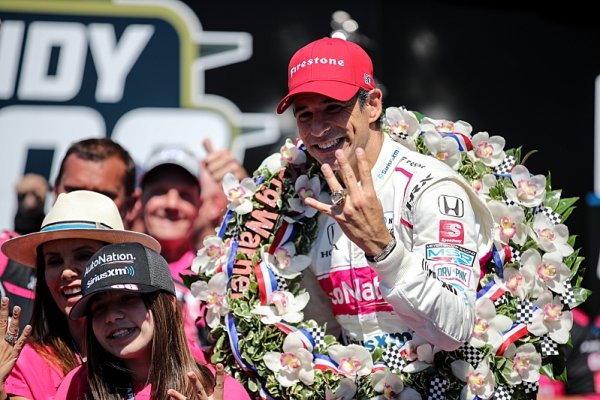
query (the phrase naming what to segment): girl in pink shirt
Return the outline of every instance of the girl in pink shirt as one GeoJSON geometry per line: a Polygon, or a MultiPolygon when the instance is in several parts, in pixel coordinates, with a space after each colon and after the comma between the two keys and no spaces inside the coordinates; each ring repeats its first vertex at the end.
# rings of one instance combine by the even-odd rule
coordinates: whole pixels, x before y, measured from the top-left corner
{"type": "MultiPolygon", "coordinates": [[[[86,266],[82,281],[83,296],[71,309],[70,318],[75,320],[86,316],[88,355],[87,363],[71,372],[63,381],[57,392],[56,399],[90,398],[115,399],[194,399],[207,400],[214,387],[214,376],[209,368],[196,362],[187,344],[181,311],[177,304],[175,287],[168,264],[160,254],[137,243],[119,243],[105,246],[93,255],[86,266]]],[[[222,399],[224,391],[228,398],[250,399],[241,384],[229,377],[223,380],[222,374],[212,398],[222,399]]]]}

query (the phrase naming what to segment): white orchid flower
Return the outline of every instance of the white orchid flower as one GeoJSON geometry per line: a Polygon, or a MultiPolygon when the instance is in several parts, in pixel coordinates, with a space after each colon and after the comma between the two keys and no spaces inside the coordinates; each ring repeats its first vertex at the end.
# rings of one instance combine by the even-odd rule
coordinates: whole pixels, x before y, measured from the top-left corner
{"type": "Polygon", "coordinates": [[[500,136],[489,136],[488,132],[479,132],[473,136],[471,140],[473,146],[473,150],[468,152],[469,157],[474,161],[478,160],[488,167],[493,168],[501,164],[501,162],[505,159],[506,155],[504,151],[505,143],[505,139],[500,136]]]}
{"type": "Polygon", "coordinates": [[[416,335],[414,335],[412,339],[406,342],[405,347],[407,360],[410,361],[402,370],[404,372],[413,373],[419,372],[428,368],[433,364],[434,356],[440,349],[432,345],[427,341],[416,335]]]}
{"type": "Polygon", "coordinates": [[[490,399],[494,392],[496,383],[494,375],[490,369],[486,358],[479,363],[478,367],[474,369],[469,363],[463,360],[457,360],[451,363],[451,368],[454,375],[461,380],[467,383],[461,392],[460,397],[461,400],[470,400],[477,396],[482,399],[490,399]]]}
{"type": "Polygon", "coordinates": [[[471,139],[472,125],[465,121],[459,120],[455,122],[447,120],[439,119],[434,119],[427,117],[421,121],[421,128],[425,131],[433,129],[441,134],[456,133],[461,134],[471,139]]]}
{"type": "Polygon", "coordinates": [[[353,344],[347,346],[339,345],[333,345],[327,350],[330,356],[338,365],[338,370],[344,375],[350,378],[355,378],[358,376],[365,376],[370,374],[373,367],[373,361],[370,353],[364,346],[353,344]]]}
{"type": "Polygon", "coordinates": [[[531,248],[522,253],[520,263],[521,266],[519,270],[520,274],[527,279],[528,289],[527,297],[538,298],[541,294],[545,293],[548,289],[543,280],[538,278],[537,273],[538,268],[542,262],[542,257],[538,250],[531,248]]]}
{"type": "Polygon", "coordinates": [[[569,235],[569,231],[567,226],[563,224],[554,225],[546,215],[542,213],[539,213],[535,215],[532,225],[532,228],[529,235],[534,239],[541,249],[547,252],[559,252],[564,257],[566,257],[573,253],[574,249],[567,242],[569,235]]]}
{"type": "Polygon", "coordinates": [[[500,243],[508,244],[511,240],[515,243],[521,245],[525,243],[527,236],[527,227],[524,222],[525,218],[524,212],[522,208],[516,205],[507,206],[504,202],[496,200],[492,200],[487,203],[487,205],[493,216],[495,224],[494,232],[495,240],[502,242],[500,243]]]}
{"type": "Polygon", "coordinates": [[[502,332],[508,330],[512,325],[512,320],[508,317],[496,313],[495,304],[488,298],[482,297],[476,301],[476,307],[475,312],[476,318],[470,343],[474,348],[481,348],[486,345],[491,345],[494,353],[502,343],[502,332]]]}
{"type": "Polygon", "coordinates": [[[424,134],[424,143],[432,155],[455,170],[459,169],[461,157],[459,150],[458,144],[454,139],[447,137],[442,137],[437,133],[433,131],[426,131],[424,134]]]}
{"type": "Polygon", "coordinates": [[[305,217],[311,218],[317,213],[316,209],[306,205],[304,200],[307,198],[319,198],[321,191],[321,183],[319,177],[315,176],[309,179],[307,175],[300,175],[295,182],[295,190],[298,197],[289,198],[288,202],[292,210],[301,214],[305,217]]]}
{"type": "Polygon", "coordinates": [[[259,171],[265,169],[272,175],[276,174],[283,168],[287,167],[287,162],[284,158],[281,153],[273,153],[263,160],[258,169],[259,171]]]}
{"type": "Polygon", "coordinates": [[[231,173],[229,172],[224,175],[222,185],[226,196],[229,202],[229,208],[241,215],[247,214],[251,212],[253,208],[251,199],[258,188],[252,178],[248,177],[244,178],[241,182],[231,173]]]}
{"type": "Polygon", "coordinates": [[[567,310],[563,311],[563,305],[559,296],[553,296],[549,291],[541,295],[535,302],[538,308],[533,313],[532,321],[527,327],[529,332],[537,336],[542,336],[547,333],[551,339],[560,344],[564,344],[568,341],[573,323],[573,319],[572,312],[567,310]]]}
{"type": "Polygon", "coordinates": [[[266,246],[261,249],[262,260],[275,271],[275,273],[287,279],[291,279],[297,276],[310,265],[311,259],[309,256],[300,254],[301,255],[296,255],[296,249],[294,243],[290,241],[281,246],[279,246],[274,250],[273,254],[268,253],[269,246],[266,246]]]}
{"type": "Polygon", "coordinates": [[[534,345],[530,343],[527,343],[517,347],[513,344],[509,345],[504,353],[504,357],[508,358],[513,360],[513,368],[508,375],[504,375],[512,385],[517,385],[523,382],[535,382],[539,381],[540,375],[539,370],[541,367],[541,355],[536,350],[534,345]]]}
{"type": "Polygon", "coordinates": [[[531,176],[527,168],[522,165],[516,165],[511,171],[511,179],[515,187],[514,188],[508,187],[505,188],[505,193],[508,199],[513,201],[518,204],[531,208],[538,206],[543,202],[546,194],[546,178],[542,175],[531,176]]]}
{"type": "Polygon", "coordinates": [[[199,273],[209,276],[214,275],[218,270],[226,265],[229,257],[229,247],[226,247],[222,239],[218,236],[211,235],[204,238],[203,242],[203,246],[197,253],[197,255],[193,261],[191,266],[191,270],[198,274],[199,273]]]}
{"type": "Polygon", "coordinates": [[[276,291],[272,293],[269,305],[257,305],[251,312],[262,316],[261,321],[266,324],[272,324],[283,321],[290,323],[297,323],[302,321],[303,317],[302,311],[308,302],[310,297],[307,292],[294,296],[291,292],[283,291],[276,291]]]}
{"type": "Polygon", "coordinates": [[[371,400],[400,400],[400,396],[404,389],[404,384],[399,376],[389,371],[376,371],[372,376],[371,381],[374,390],[382,395],[371,398],[371,400]]]}
{"type": "Polygon", "coordinates": [[[289,163],[296,164],[304,164],[306,161],[306,156],[305,152],[299,149],[290,138],[287,138],[283,146],[281,147],[280,152],[282,159],[289,163]]]}
{"type": "Polygon", "coordinates": [[[540,257],[540,253],[533,249],[529,249],[521,255],[521,264],[524,269],[533,274],[534,280],[533,294],[536,298],[543,292],[549,289],[556,293],[560,294],[564,293],[565,289],[564,283],[567,281],[570,274],[570,269],[562,262],[563,258],[558,252],[549,253],[545,253],[540,257]]]}
{"type": "Polygon", "coordinates": [[[522,268],[504,267],[504,280],[502,281],[496,275],[495,278],[496,282],[500,284],[504,289],[512,293],[513,295],[521,300],[525,300],[532,291],[534,283],[534,275],[532,271],[528,269],[522,268]]]}
{"type": "Polygon", "coordinates": [[[326,388],[326,400],[353,400],[357,391],[357,387],[355,383],[351,379],[347,378],[341,378],[338,388],[335,392],[331,392],[330,388],[326,388]]]}
{"type": "Polygon", "coordinates": [[[472,187],[479,196],[485,200],[489,200],[490,196],[489,197],[490,188],[497,186],[497,178],[492,174],[486,174],[480,179],[476,179],[471,182],[472,187]]]}
{"type": "Polygon", "coordinates": [[[282,346],[283,352],[266,352],[263,359],[266,366],[276,374],[278,382],[285,387],[289,387],[300,381],[307,385],[311,385],[314,383],[313,354],[303,347],[303,343],[296,332],[291,332],[285,339],[282,346]]]}
{"type": "Polygon", "coordinates": [[[225,316],[229,310],[226,294],[228,279],[226,273],[222,272],[216,274],[209,280],[208,284],[203,281],[195,281],[190,287],[191,292],[193,295],[206,303],[206,323],[212,328],[219,325],[221,317],[225,316]]]}
{"type": "Polygon", "coordinates": [[[413,112],[407,110],[403,107],[390,107],[386,109],[385,115],[385,119],[390,128],[390,137],[396,141],[403,144],[406,147],[412,150],[416,150],[415,142],[421,131],[420,125],[416,117],[413,112]]]}

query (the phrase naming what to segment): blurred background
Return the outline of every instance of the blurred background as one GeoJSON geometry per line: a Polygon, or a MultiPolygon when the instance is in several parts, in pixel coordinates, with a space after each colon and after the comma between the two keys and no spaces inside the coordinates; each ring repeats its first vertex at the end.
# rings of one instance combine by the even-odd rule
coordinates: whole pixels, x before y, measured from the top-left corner
{"type": "MultiPolygon", "coordinates": [[[[595,103],[597,79],[600,74],[600,25],[594,13],[576,2],[540,8],[513,2],[486,2],[421,0],[417,2],[305,0],[301,2],[185,1],[205,32],[246,32],[251,38],[251,52],[234,62],[204,70],[203,92],[226,100],[242,113],[265,115],[274,134],[257,146],[245,146],[239,154],[247,170],[253,171],[267,154],[277,150],[282,139],[295,136],[294,123],[291,112],[276,116],[275,107],[287,89],[286,77],[287,63],[294,52],[309,41],[337,32],[362,45],[373,58],[376,79],[384,91],[385,106],[404,106],[436,118],[467,121],[473,126],[474,132],[483,131],[506,138],[507,147],[522,146],[522,153],[537,150],[525,164],[533,174],[551,174],[552,187],[563,189],[562,197],[580,197],[577,208],[567,222],[571,233],[580,235],[575,247],[584,247],[589,287],[597,286],[598,249],[600,242],[600,217],[598,197],[594,195],[594,120],[600,118],[600,105],[595,103]]],[[[31,161],[14,167],[19,175],[29,172],[39,172],[51,179],[49,168],[31,161]]],[[[169,71],[171,58],[153,59],[158,70],[169,71]]],[[[0,132],[0,144],[9,144],[14,138],[9,131],[0,132]]],[[[0,109],[15,103],[15,97],[0,98],[0,109]]],[[[147,75],[152,84],[161,89],[160,76],[147,75]]],[[[0,18],[7,19],[2,12],[2,5],[19,3],[1,0],[0,18]]],[[[595,308],[598,301],[593,298],[584,306],[595,308]]],[[[40,160],[45,158],[43,151],[37,155],[40,160]]],[[[10,202],[5,212],[11,215],[10,202]]],[[[51,157],[60,158],[60,150],[51,157]]],[[[200,46],[200,56],[207,49],[200,46]]],[[[6,173],[5,181],[14,176],[6,173]]],[[[110,124],[105,133],[111,135],[110,124]]]]}

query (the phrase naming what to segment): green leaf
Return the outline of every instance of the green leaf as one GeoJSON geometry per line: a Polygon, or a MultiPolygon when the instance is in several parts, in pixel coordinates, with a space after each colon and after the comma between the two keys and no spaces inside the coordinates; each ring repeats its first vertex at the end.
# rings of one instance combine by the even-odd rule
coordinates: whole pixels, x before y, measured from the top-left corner
{"type": "MultiPolygon", "coordinates": [[[[573,197],[569,198],[561,199],[556,207],[554,208],[555,212],[556,212],[562,215],[567,209],[574,205],[579,199],[579,197],[573,197]]],[[[564,220],[566,218],[563,218],[563,222],[564,220]]]]}
{"type": "Polygon", "coordinates": [[[544,201],[544,205],[551,208],[555,210],[558,205],[560,200],[561,190],[551,190],[553,191],[548,191],[546,192],[546,196],[544,201]]]}

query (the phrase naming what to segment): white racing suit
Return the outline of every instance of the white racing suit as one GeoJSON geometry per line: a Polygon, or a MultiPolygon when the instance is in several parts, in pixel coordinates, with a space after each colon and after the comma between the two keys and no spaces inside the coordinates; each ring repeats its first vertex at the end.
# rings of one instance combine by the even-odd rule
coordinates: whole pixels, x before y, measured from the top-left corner
{"type": "Polygon", "coordinates": [[[476,291],[480,276],[480,259],[491,251],[493,220],[485,204],[458,173],[432,157],[413,152],[386,136],[381,152],[372,170],[373,184],[383,207],[386,225],[398,242],[394,250],[383,262],[368,264],[363,251],[346,237],[335,220],[324,215],[320,215],[318,236],[311,252],[312,262],[311,267],[320,285],[331,301],[334,315],[342,329],[342,338],[347,344],[358,343],[370,350],[392,344],[402,347],[405,342],[415,338],[415,334],[428,342],[448,351],[456,349],[470,338],[474,322],[476,291]]]}

